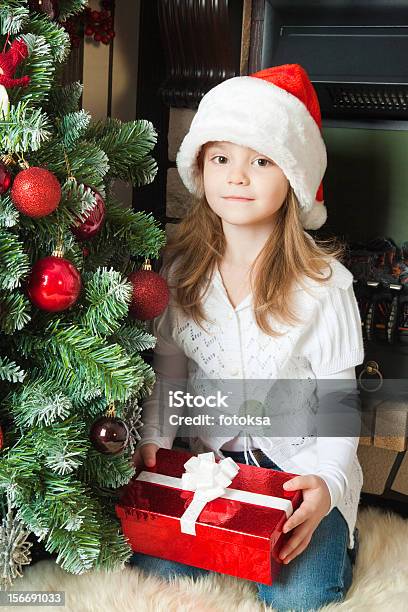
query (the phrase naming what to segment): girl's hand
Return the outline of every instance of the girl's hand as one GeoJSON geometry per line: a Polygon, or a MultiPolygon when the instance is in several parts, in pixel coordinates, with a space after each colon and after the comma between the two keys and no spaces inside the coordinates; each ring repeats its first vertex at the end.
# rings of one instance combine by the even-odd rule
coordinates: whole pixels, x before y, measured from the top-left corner
{"type": "Polygon", "coordinates": [[[133,455],[132,458],[133,465],[137,468],[143,465],[147,467],[154,467],[156,463],[156,454],[159,447],[157,444],[152,443],[148,443],[138,448],[133,455]]]}
{"type": "Polygon", "coordinates": [[[329,490],[324,480],[319,476],[311,474],[312,475],[298,476],[287,481],[282,487],[286,490],[303,490],[303,502],[289,518],[283,526],[283,533],[294,529],[292,537],[285,544],[280,553],[280,559],[287,564],[306,549],[316,528],[329,510],[331,505],[331,498],[329,490]]]}

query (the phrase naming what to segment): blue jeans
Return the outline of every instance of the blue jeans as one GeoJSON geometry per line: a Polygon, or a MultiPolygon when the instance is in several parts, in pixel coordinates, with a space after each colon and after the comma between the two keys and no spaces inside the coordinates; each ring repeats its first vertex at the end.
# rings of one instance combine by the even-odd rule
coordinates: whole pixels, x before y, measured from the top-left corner
{"type": "MultiPolygon", "coordinates": [[[[282,564],[279,574],[271,586],[256,582],[259,599],[272,606],[280,612],[290,610],[305,612],[318,609],[322,606],[332,602],[340,602],[345,596],[351,585],[352,579],[352,567],[355,562],[358,546],[358,528],[354,530],[355,545],[353,550],[348,549],[348,526],[338,508],[334,508],[318,525],[307,548],[287,565],[282,564]]],[[[148,573],[154,574],[166,578],[173,574],[197,577],[212,573],[207,570],[152,556],[139,553],[135,553],[130,560],[130,564],[139,567],[148,573]]],[[[262,467],[283,471],[264,454],[258,464],[262,467]]],[[[245,463],[244,452],[222,451],[225,456],[231,456],[237,463],[245,463]]],[[[248,456],[250,463],[254,464],[250,456],[248,456]]]]}

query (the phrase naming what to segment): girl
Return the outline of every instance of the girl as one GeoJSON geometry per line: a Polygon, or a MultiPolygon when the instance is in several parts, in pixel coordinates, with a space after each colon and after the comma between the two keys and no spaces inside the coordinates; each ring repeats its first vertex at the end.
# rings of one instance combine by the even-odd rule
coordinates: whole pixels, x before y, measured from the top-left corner
{"type": "MultiPolygon", "coordinates": [[[[166,248],[164,269],[172,294],[168,309],[152,323],[157,340],[154,359],[157,381],[151,396],[144,402],[142,436],[134,457],[136,465],[154,466],[158,447],[171,448],[177,432],[177,424],[172,425],[158,396],[159,380],[169,378],[199,383],[203,379],[306,379],[316,388],[325,379],[347,379],[356,388],[354,367],[364,360],[361,324],[350,272],[338,260],[343,250],[330,241],[315,242],[304,229],[318,229],[327,219],[321,182],[326,168],[326,150],[321,134],[321,119],[318,98],[305,70],[297,64],[272,67],[249,76],[230,78],[205,94],[177,155],[177,167],[183,183],[197,199],[166,248]]],[[[343,598],[350,586],[357,545],[356,517],[363,476],[356,452],[359,436],[330,437],[316,436],[288,437],[244,436],[232,431],[225,437],[213,437],[211,428],[203,426],[189,441],[192,452],[214,451],[218,457],[300,474],[285,484],[288,490],[302,489],[303,501],[283,527],[292,534],[281,552],[283,563],[278,579],[270,586],[257,583],[259,598],[279,610],[296,609],[309,610],[343,598]]],[[[207,571],[136,553],[131,563],[164,576],[174,573],[202,576],[207,571]]]]}

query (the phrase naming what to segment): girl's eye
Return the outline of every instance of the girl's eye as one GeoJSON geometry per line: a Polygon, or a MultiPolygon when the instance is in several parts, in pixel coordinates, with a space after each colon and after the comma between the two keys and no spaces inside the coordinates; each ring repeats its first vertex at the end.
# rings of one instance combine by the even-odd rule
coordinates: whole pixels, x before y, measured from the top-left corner
{"type": "MultiPolygon", "coordinates": [[[[228,159],[226,157],[221,155],[218,155],[214,157],[213,160],[219,159],[224,160],[228,159]]],[[[222,163],[224,162],[219,162],[222,163]]]]}
{"type": "Polygon", "coordinates": [[[268,160],[264,158],[259,158],[254,161],[259,162],[266,162],[263,164],[259,165],[259,167],[267,167],[268,164],[270,164],[272,163],[268,160]]]}

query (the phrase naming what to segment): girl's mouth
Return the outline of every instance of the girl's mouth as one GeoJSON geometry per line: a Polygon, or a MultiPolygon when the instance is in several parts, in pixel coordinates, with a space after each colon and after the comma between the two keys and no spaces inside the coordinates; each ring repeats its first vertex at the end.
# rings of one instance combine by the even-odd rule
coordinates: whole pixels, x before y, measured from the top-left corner
{"type": "Polygon", "coordinates": [[[229,196],[227,197],[223,197],[223,199],[237,201],[253,201],[253,199],[251,198],[247,198],[235,196],[229,196]]]}

